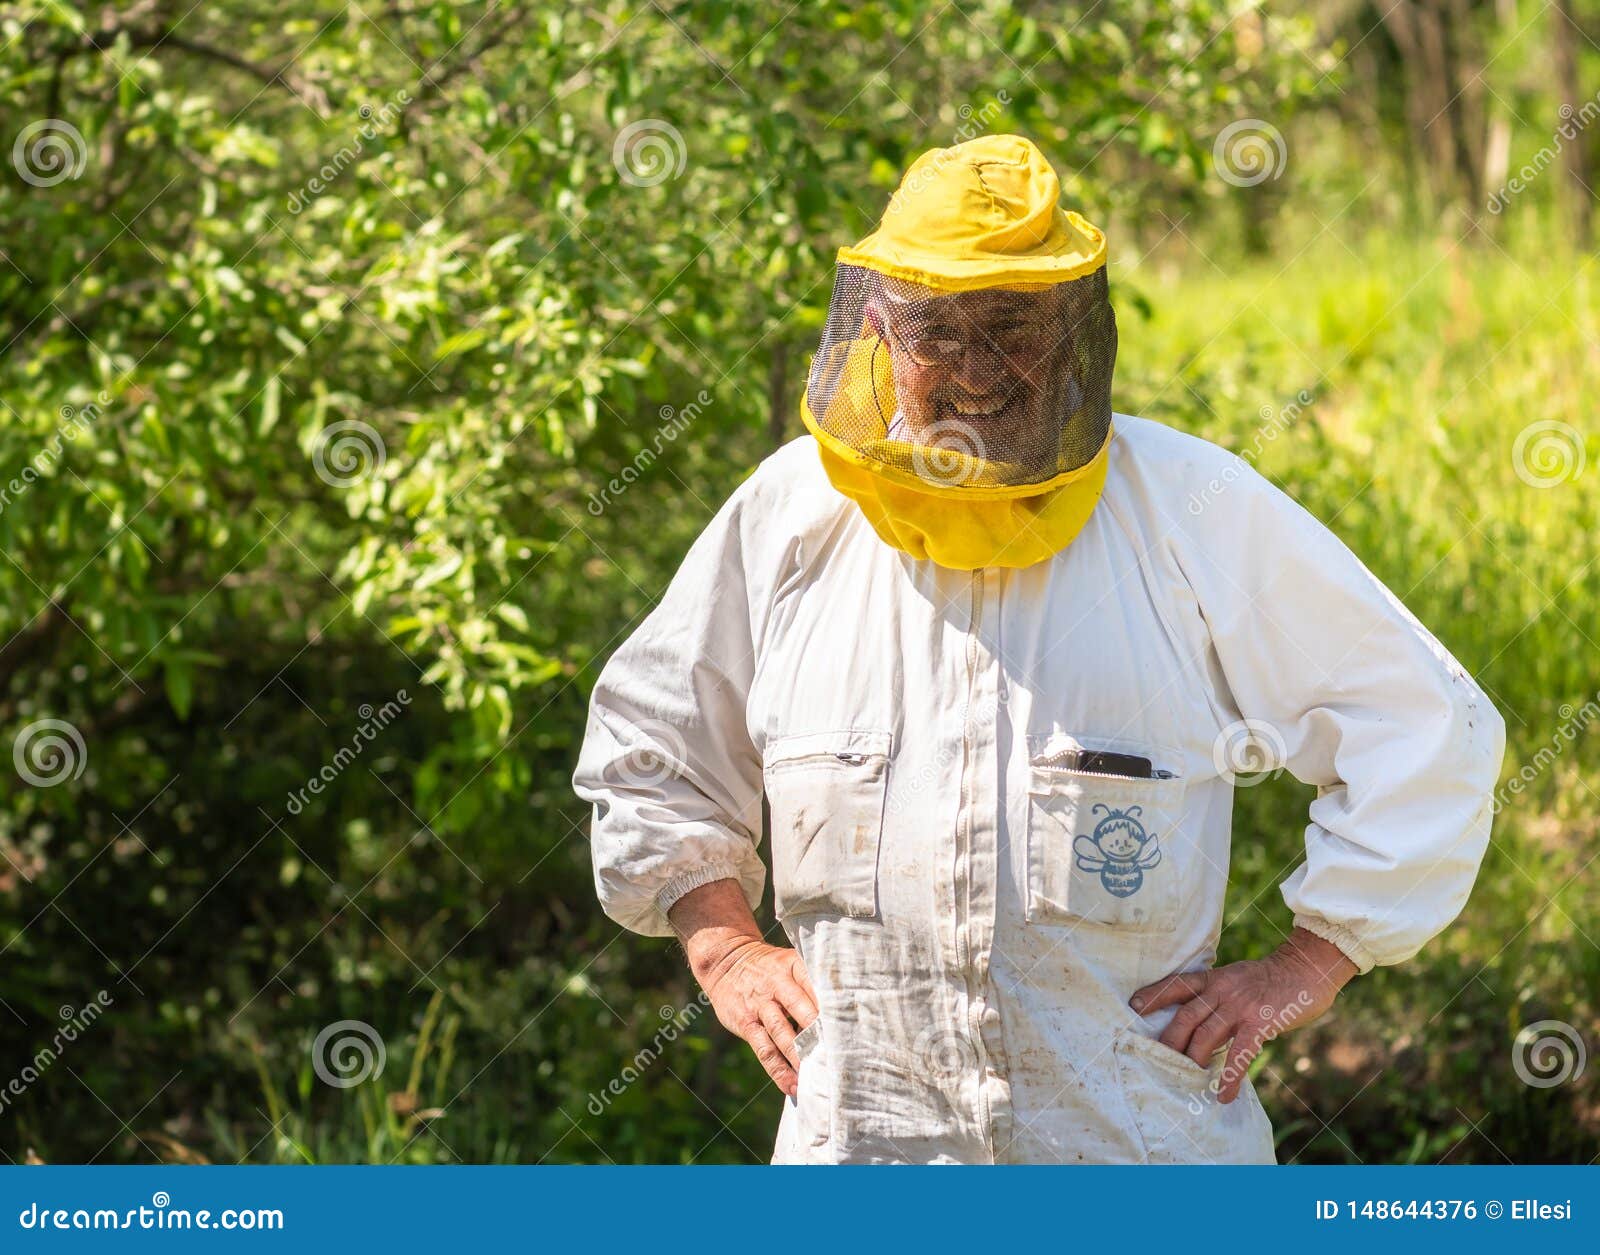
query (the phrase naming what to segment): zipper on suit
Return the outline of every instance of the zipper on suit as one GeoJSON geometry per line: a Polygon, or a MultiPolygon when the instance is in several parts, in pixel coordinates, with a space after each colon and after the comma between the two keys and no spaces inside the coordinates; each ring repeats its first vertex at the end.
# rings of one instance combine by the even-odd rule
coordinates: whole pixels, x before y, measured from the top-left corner
{"type": "Polygon", "coordinates": [[[966,655],[968,683],[963,724],[963,766],[956,838],[956,957],[959,968],[965,973],[970,959],[971,865],[971,813],[975,798],[974,778],[977,769],[972,722],[977,701],[979,632],[981,628],[984,572],[979,568],[973,572],[970,585],[970,608],[966,655]]]}
{"type": "Polygon", "coordinates": [[[981,642],[986,573],[980,569],[973,571],[970,588],[970,611],[966,655],[968,682],[963,727],[963,768],[956,836],[955,901],[957,915],[955,935],[957,964],[966,989],[967,1022],[963,1027],[975,1053],[978,1072],[978,1126],[991,1163],[997,1161],[992,1110],[986,1077],[990,1067],[980,1020],[988,1005],[983,997],[984,981],[973,965],[972,945],[973,863],[973,813],[980,791],[976,786],[980,769],[974,732],[979,706],[981,642]]]}

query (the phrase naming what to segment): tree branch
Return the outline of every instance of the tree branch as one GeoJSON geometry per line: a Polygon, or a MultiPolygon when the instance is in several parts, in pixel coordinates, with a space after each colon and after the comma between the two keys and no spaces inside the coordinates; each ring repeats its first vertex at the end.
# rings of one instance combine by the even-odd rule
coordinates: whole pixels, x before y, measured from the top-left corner
{"type": "Polygon", "coordinates": [[[130,47],[155,51],[168,47],[226,65],[248,75],[269,86],[278,86],[303,100],[322,116],[332,107],[322,89],[293,73],[291,60],[274,69],[214,45],[177,34],[175,27],[157,27],[137,32],[122,24],[101,28],[88,34],[77,44],[64,46],[54,50],[57,72],[67,59],[106,51],[113,47],[120,37],[126,36],[130,47]]]}

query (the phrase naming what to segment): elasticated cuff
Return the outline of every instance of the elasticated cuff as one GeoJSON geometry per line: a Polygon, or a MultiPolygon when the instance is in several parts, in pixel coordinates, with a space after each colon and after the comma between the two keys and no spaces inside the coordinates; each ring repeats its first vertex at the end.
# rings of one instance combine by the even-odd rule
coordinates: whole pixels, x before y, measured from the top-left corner
{"type": "Polygon", "coordinates": [[[1347,927],[1319,916],[1296,913],[1293,918],[1293,924],[1333,944],[1355,964],[1362,975],[1368,972],[1377,964],[1376,958],[1355,933],[1347,927]]]}
{"type": "Polygon", "coordinates": [[[669,911],[676,902],[692,890],[720,880],[732,880],[739,884],[739,869],[731,863],[713,863],[679,874],[667,882],[655,895],[655,904],[665,923],[669,911]]]}

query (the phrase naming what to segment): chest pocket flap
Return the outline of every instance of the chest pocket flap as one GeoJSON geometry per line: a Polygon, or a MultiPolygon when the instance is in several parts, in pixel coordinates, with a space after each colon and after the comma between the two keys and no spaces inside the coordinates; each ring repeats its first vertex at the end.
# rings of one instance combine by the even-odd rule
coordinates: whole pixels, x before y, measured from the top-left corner
{"type": "Polygon", "coordinates": [[[872,918],[877,912],[877,866],[893,737],[889,732],[846,730],[783,736],[768,743],[764,766],[764,781],[770,807],[775,909],[781,919],[810,913],[872,918]]]}

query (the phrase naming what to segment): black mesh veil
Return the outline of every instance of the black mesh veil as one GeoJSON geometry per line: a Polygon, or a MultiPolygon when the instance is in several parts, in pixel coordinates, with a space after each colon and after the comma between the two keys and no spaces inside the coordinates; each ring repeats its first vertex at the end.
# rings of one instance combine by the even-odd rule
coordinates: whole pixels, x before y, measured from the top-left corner
{"type": "Polygon", "coordinates": [[[1104,267],[1063,282],[946,291],[886,275],[865,267],[840,264],[826,328],[808,380],[806,402],[814,431],[848,449],[852,456],[893,478],[946,493],[980,489],[995,493],[1048,483],[1091,462],[1106,442],[1111,420],[1111,384],[1118,338],[1104,267]]]}

